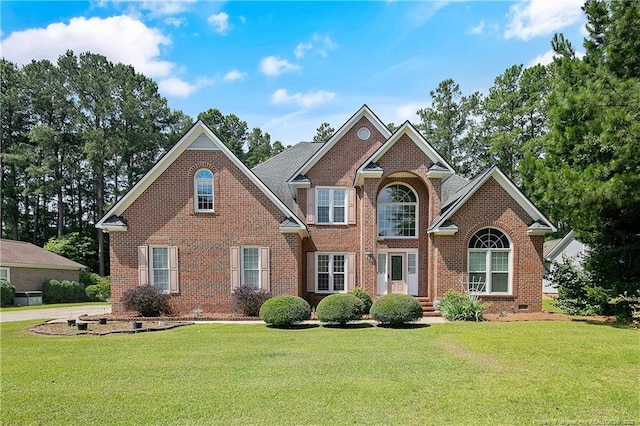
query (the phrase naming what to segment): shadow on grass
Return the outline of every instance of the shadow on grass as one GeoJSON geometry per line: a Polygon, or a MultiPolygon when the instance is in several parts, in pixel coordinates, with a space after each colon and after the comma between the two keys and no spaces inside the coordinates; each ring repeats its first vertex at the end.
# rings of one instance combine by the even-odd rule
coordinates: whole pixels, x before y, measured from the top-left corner
{"type": "Polygon", "coordinates": [[[603,326],[608,326],[613,328],[634,330],[638,328],[637,325],[622,323],[615,321],[605,321],[591,320],[587,318],[572,318],[571,321],[574,322],[581,322],[592,325],[603,326]]]}
{"type": "Polygon", "coordinates": [[[295,324],[288,327],[283,327],[271,325],[267,325],[268,328],[276,329],[289,330],[303,330],[315,328],[319,328],[319,324],[295,324]]]}
{"type": "Polygon", "coordinates": [[[374,325],[369,323],[348,323],[344,325],[338,324],[333,324],[330,323],[321,325],[325,328],[347,329],[359,329],[370,328],[374,327],[374,325]]]}
{"type": "Polygon", "coordinates": [[[398,325],[384,324],[379,324],[376,326],[381,328],[400,329],[417,329],[426,328],[432,326],[429,324],[402,324],[398,325]]]}

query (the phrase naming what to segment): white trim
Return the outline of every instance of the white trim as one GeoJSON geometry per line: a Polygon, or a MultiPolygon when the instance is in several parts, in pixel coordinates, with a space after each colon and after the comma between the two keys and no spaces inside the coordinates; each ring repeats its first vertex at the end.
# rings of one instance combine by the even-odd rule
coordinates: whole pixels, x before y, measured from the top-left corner
{"type": "Polygon", "coordinates": [[[568,234],[564,236],[552,250],[550,250],[545,259],[551,261],[559,255],[568,245],[571,241],[575,239],[575,235],[572,229],[568,234]]]}
{"type": "Polygon", "coordinates": [[[314,275],[314,280],[315,282],[314,287],[315,293],[322,294],[347,293],[349,285],[348,282],[348,273],[349,269],[348,260],[348,252],[314,252],[314,259],[315,264],[314,275]],[[329,290],[318,290],[318,277],[319,273],[318,262],[318,256],[323,255],[329,256],[328,272],[329,274],[329,290]],[[334,255],[343,256],[344,260],[344,271],[341,273],[344,277],[344,289],[336,291],[335,288],[333,265],[334,265],[334,255]]]}
{"type": "Polygon", "coordinates": [[[79,270],[85,269],[85,266],[76,267],[74,266],[59,265],[41,264],[31,264],[11,262],[2,262],[0,267],[10,267],[21,268],[44,269],[70,270],[80,271],[79,270]]]}
{"type": "Polygon", "coordinates": [[[10,268],[8,267],[0,267],[0,272],[3,271],[7,272],[6,273],[6,278],[1,278],[0,276],[0,279],[4,279],[9,282],[11,282],[10,275],[10,268]]]}
{"type": "Polygon", "coordinates": [[[320,187],[315,187],[314,196],[315,194],[315,225],[344,225],[348,224],[348,187],[338,187],[322,186],[320,187]],[[319,217],[318,210],[320,206],[318,202],[319,198],[319,191],[329,191],[329,222],[320,222],[319,217]],[[339,206],[334,206],[334,193],[336,190],[340,191],[344,191],[344,202],[343,206],[344,212],[344,221],[338,222],[334,221],[334,208],[339,206]]]}
{"type": "Polygon", "coordinates": [[[385,248],[377,251],[376,260],[377,260],[376,269],[376,295],[389,294],[390,269],[390,255],[401,254],[404,256],[403,265],[404,270],[403,273],[407,287],[407,294],[417,296],[418,292],[417,289],[419,283],[416,283],[415,295],[411,293],[409,275],[416,275],[416,280],[419,281],[420,261],[420,249],[416,248],[385,248]],[[416,263],[415,266],[416,270],[415,274],[409,274],[409,256],[414,254],[416,263]],[[379,272],[379,256],[384,256],[385,268],[384,272],[379,272]],[[384,283],[379,282],[382,275],[384,279],[384,283]],[[381,292],[381,283],[385,290],[381,292]]]}
{"type": "Polygon", "coordinates": [[[441,163],[449,172],[440,172],[442,178],[455,173],[452,166],[441,156],[435,150],[426,140],[422,135],[409,121],[405,121],[402,126],[395,131],[392,136],[371,155],[356,171],[355,186],[362,186],[364,178],[370,177],[368,173],[363,169],[372,162],[376,163],[405,133],[425,155],[434,163],[441,163]]]}
{"type": "Polygon", "coordinates": [[[391,136],[391,132],[369,108],[365,103],[338,131],[336,131],[333,135],[304,165],[294,173],[288,181],[289,185],[298,175],[304,175],[357,123],[364,116],[385,139],[391,136]]]}
{"type": "Polygon", "coordinates": [[[514,247],[513,242],[508,233],[499,227],[492,226],[488,226],[479,229],[470,237],[467,243],[467,267],[466,273],[467,285],[465,291],[469,291],[468,287],[470,283],[469,279],[470,271],[470,253],[485,253],[485,292],[470,292],[477,295],[498,296],[513,296],[513,257],[514,247]],[[495,252],[504,252],[508,253],[508,268],[507,273],[508,287],[507,292],[495,292],[489,291],[492,285],[491,278],[491,253],[495,252]],[[509,243],[509,248],[470,248],[469,245],[470,240],[479,232],[484,229],[494,229],[499,231],[506,236],[509,243]]]}
{"type": "MultiPolygon", "coordinates": [[[[419,239],[419,226],[420,206],[420,202],[417,191],[410,185],[401,181],[395,181],[386,185],[380,190],[376,196],[375,210],[376,212],[376,232],[377,238],[386,240],[393,239],[419,239]],[[383,236],[379,235],[379,207],[380,203],[378,201],[380,195],[384,190],[393,185],[402,185],[408,187],[413,193],[416,199],[415,206],[415,236],[383,236]]],[[[382,203],[385,205],[413,205],[413,203],[382,203]]]]}
{"type": "Polygon", "coordinates": [[[99,229],[109,230],[103,223],[112,216],[120,216],[173,162],[189,147],[191,143],[201,135],[208,137],[252,182],[270,199],[286,217],[295,220],[303,234],[307,236],[307,228],[297,217],[295,213],[288,208],[260,179],[237,158],[211,130],[206,124],[198,120],[174,146],[166,153],[138,183],[105,214],[95,226],[99,229]]]}
{"type": "Polygon", "coordinates": [[[210,169],[206,168],[200,168],[195,172],[193,177],[194,207],[194,212],[203,213],[210,213],[215,211],[215,175],[210,169]],[[200,209],[198,206],[199,202],[198,197],[198,182],[211,182],[212,209],[200,209]],[[197,176],[201,171],[205,171],[211,174],[211,178],[198,178],[197,176]]]}
{"type": "Polygon", "coordinates": [[[481,187],[487,182],[489,178],[493,177],[498,184],[517,202],[534,221],[538,220],[543,222],[549,226],[551,232],[555,232],[557,229],[528,199],[498,167],[494,166],[485,173],[480,180],[474,183],[473,188],[462,197],[455,201],[443,216],[441,216],[437,222],[433,224],[431,228],[428,232],[433,233],[448,219],[464,205],[469,198],[481,187]]]}

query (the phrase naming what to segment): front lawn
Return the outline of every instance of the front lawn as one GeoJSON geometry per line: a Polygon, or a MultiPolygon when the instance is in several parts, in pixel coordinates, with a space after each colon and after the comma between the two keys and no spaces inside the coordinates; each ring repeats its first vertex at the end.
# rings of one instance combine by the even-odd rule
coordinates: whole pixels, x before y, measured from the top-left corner
{"type": "Polygon", "coordinates": [[[68,303],[46,304],[39,305],[21,306],[9,306],[0,308],[0,313],[5,312],[32,310],[44,309],[57,308],[74,307],[81,306],[109,306],[112,304],[109,302],[78,302],[76,303],[68,303]]]}
{"type": "Polygon", "coordinates": [[[403,329],[381,328],[364,325],[346,329],[318,327],[289,330],[272,329],[262,325],[196,325],[167,331],[127,335],[54,337],[30,334],[25,328],[38,322],[1,324],[2,396],[1,424],[189,424],[530,424],[567,421],[640,421],[638,381],[640,374],[639,330],[581,322],[453,323],[403,329]]]}

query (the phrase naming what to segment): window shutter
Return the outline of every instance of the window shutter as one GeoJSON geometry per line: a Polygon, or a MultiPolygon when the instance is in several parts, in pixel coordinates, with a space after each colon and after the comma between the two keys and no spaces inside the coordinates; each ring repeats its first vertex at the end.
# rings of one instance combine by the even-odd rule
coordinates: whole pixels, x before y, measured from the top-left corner
{"type": "Polygon", "coordinates": [[[240,247],[230,247],[230,256],[231,278],[231,291],[240,286],[240,247]]]}
{"type": "Polygon", "coordinates": [[[270,268],[269,247],[260,247],[260,281],[261,289],[266,291],[270,291],[270,268]]]}
{"type": "Polygon", "coordinates": [[[178,246],[168,246],[169,262],[169,285],[170,293],[179,293],[179,285],[178,262],[178,246]]]}
{"type": "Polygon", "coordinates": [[[307,255],[307,292],[315,292],[315,252],[308,252],[307,255]]]}
{"type": "Polygon", "coordinates": [[[138,246],[138,268],[139,286],[149,285],[148,260],[148,246],[138,246]]]}
{"type": "Polygon", "coordinates": [[[354,290],[356,282],[355,276],[356,277],[355,270],[356,272],[356,257],[355,253],[351,252],[349,254],[348,252],[347,271],[348,276],[347,279],[348,291],[354,290]]]}
{"type": "Polygon", "coordinates": [[[355,224],[356,222],[356,189],[354,188],[348,188],[348,224],[355,224]]]}
{"type": "Polygon", "coordinates": [[[316,223],[315,222],[315,190],[312,188],[308,188],[307,191],[307,223],[312,224],[316,223]]]}

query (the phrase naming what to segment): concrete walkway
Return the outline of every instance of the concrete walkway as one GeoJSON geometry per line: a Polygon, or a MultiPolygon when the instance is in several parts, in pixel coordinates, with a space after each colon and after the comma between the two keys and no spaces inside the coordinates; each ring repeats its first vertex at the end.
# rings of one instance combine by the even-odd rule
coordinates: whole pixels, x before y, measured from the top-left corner
{"type": "Polygon", "coordinates": [[[10,322],[41,319],[76,319],[82,315],[98,315],[111,313],[111,305],[83,305],[85,306],[63,307],[55,308],[33,309],[17,311],[0,312],[0,322],[10,322]]]}

